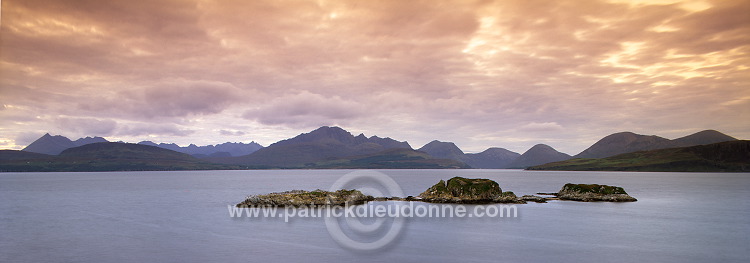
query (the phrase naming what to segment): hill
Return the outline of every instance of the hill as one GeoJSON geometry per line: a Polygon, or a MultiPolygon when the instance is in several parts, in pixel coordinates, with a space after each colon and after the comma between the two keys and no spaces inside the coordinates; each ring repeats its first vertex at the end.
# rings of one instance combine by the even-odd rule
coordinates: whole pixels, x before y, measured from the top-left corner
{"type": "Polygon", "coordinates": [[[472,168],[481,169],[497,169],[506,168],[507,165],[519,157],[520,154],[507,150],[508,149],[493,147],[479,153],[474,153],[466,154],[452,142],[445,142],[434,140],[420,148],[418,150],[426,153],[435,158],[449,159],[465,163],[472,168]]]}
{"type": "Polygon", "coordinates": [[[424,152],[435,158],[449,159],[458,160],[462,160],[464,157],[464,152],[460,149],[452,142],[442,142],[437,140],[433,140],[427,144],[417,150],[423,152],[424,152]]]}
{"type": "Polygon", "coordinates": [[[59,135],[53,136],[47,133],[41,137],[33,142],[22,150],[22,151],[46,154],[51,155],[55,155],[59,154],[66,149],[70,148],[84,145],[92,143],[107,142],[107,140],[103,138],[99,137],[91,137],[81,138],[75,141],[72,141],[66,137],[59,135]]]}
{"type": "Polygon", "coordinates": [[[576,158],[601,158],[629,152],[648,150],[656,149],[660,146],[657,145],[668,145],[670,140],[668,139],[653,135],[649,136],[637,134],[630,132],[621,132],[606,136],[582,152],[574,156],[576,158]]]}
{"type": "Polygon", "coordinates": [[[686,147],[700,145],[710,144],[729,141],[734,141],[738,139],[727,135],[717,131],[713,130],[705,130],[693,134],[672,140],[673,145],[676,147],[686,147]]]}
{"type": "Polygon", "coordinates": [[[559,170],[582,171],[643,171],[666,172],[750,172],[750,141],[742,140],[731,141],[704,145],[633,152],[599,159],[581,159],[581,158],[529,167],[528,170],[559,170]]]}
{"type": "Polygon", "coordinates": [[[512,162],[521,156],[521,154],[502,148],[493,147],[479,153],[475,153],[465,154],[463,158],[464,162],[473,168],[482,169],[500,169],[505,168],[512,162]]]}
{"type": "Polygon", "coordinates": [[[653,135],[650,136],[637,134],[630,132],[622,132],[609,135],[603,138],[582,152],[574,156],[576,158],[602,158],[630,152],[642,151],[700,145],[736,140],[737,139],[714,130],[706,130],[693,134],[672,140],[653,135]]]}
{"type": "Polygon", "coordinates": [[[134,144],[102,142],[75,147],[65,150],[57,156],[44,156],[44,158],[33,157],[28,159],[3,160],[0,164],[0,171],[15,171],[20,172],[43,171],[123,171],[146,170],[197,170],[220,169],[238,169],[239,167],[220,165],[208,163],[186,154],[151,146],[134,144]]]}
{"type": "Polygon", "coordinates": [[[528,150],[511,163],[507,165],[507,168],[526,168],[530,166],[533,166],[547,163],[560,161],[570,159],[571,157],[569,154],[562,153],[547,145],[543,144],[537,144],[528,150]]]}

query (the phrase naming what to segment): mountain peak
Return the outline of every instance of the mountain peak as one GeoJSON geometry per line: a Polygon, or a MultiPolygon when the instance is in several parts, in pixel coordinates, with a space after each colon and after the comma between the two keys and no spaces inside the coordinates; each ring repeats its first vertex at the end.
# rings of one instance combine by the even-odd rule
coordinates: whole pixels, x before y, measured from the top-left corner
{"type": "Polygon", "coordinates": [[[380,138],[376,136],[367,138],[363,133],[355,137],[349,132],[339,127],[324,126],[307,133],[302,133],[295,137],[277,142],[252,154],[228,161],[234,163],[239,163],[249,165],[266,165],[284,167],[312,164],[320,161],[345,157],[372,154],[389,149],[412,149],[407,142],[401,142],[388,138],[380,138]]]}
{"type": "Polygon", "coordinates": [[[337,126],[322,126],[310,132],[310,134],[317,133],[325,132],[326,133],[346,133],[350,135],[352,134],[342,128],[341,128],[337,126]]]}
{"type": "Polygon", "coordinates": [[[334,126],[332,127],[327,126],[323,126],[308,133],[302,133],[295,137],[277,142],[271,145],[281,146],[286,145],[302,143],[308,143],[329,140],[337,141],[346,144],[351,144],[355,141],[355,137],[347,131],[339,127],[334,126]]]}
{"type": "Polygon", "coordinates": [[[737,139],[715,130],[704,130],[699,132],[679,138],[672,140],[676,147],[685,146],[692,146],[710,144],[729,141],[733,141],[737,139]]]}
{"type": "Polygon", "coordinates": [[[555,149],[548,145],[544,144],[537,144],[533,146],[526,152],[533,151],[547,151],[552,150],[556,151],[555,149]]]}
{"type": "Polygon", "coordinates": [[[567,154],[559,152],[550,146],[545,144],[537,144],[532,147],[508,165],[509,168],[524,168],[537,165],[553,162],[561,161],[566,160],[571,158],[571,156],[567,154]]]}
{"type": "Polygon", "coordinates": [[[87,144],[103,142],[108,142],[107,140],[101,137],[96,136],[94,137],[90,137],[80,138],[74,141],[73,142],[75,146],[82,146],[87,144]]]}
{"type": "Polygon", "coordinates": [[[668,144],[670,140],[654,135],[642,135],[631,132],[619,132],[604,137],[588,148],[575,156],[577,158],[601,158],[634,151],[655,149],[662,145],[668,144]]]}
{"type": "Polygon", "coordinates": [[[464,153],[461,149],[456,146],[453,142],[443,142],[436,140],[434,140],[417,150],[425,152],[432,156],[436,158],[449,159],[459,160],[463,157],[464,153]]]}
{"type": "Polygon", "coordinates": [[[52,155],[56,155],[60,154],[63,150],[77,146],[76,144],[66,137],[59,135],[53,136],[47,133],[41,137],[30,144],[21,151],[23,151],[39,153],[52,155]]]}

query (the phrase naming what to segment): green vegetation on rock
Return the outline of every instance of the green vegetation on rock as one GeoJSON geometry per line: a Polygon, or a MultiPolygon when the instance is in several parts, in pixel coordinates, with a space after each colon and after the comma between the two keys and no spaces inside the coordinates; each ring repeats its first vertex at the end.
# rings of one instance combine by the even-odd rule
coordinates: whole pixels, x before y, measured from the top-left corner
{"type": "Polygon", "coordinates": [[[502,192],[498,183],[489,179],[469,179],[461,177],[453,177],[446,182],[441,180],[418,196],[425,202],[446,203],[489,203],[493,202],[506,203],[515,203],[519,201],[513,192],[502,192]]]}
{"type": "Polygon", "coordinates": [[[453,196],[460,198],[487,199],[492,199],[503,193],[498,183],[488,179],[469,179],[461,177],[455,177],[448,180],[446,186],[447,190],[450,191],[453,196]]]}

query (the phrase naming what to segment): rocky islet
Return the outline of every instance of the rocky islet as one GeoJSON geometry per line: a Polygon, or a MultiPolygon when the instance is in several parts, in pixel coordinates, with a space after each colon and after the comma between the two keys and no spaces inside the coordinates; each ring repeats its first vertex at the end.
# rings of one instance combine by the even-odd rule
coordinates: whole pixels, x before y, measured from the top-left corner
{"type": "Polygon", "coordinates": [[[364,194],[357,190],[345,190],[329,191],[319,190],[311,191],[297,190],[259,195],[248,196],[245,201],[236,205],[240,207],[261,206],[339,206],[363,204],[370,201],[418,201],[434,203],[476,204],[505,203],[523,204],[528,202],[545,203],[549,200],[562,200],[588,202],[600,201],[605,202],[633,202],[638,200],[628,194],[622,187],[596,184],[566,184],[556,193],[536,193],[540,195],[551,195],[556,197],[543,197],[535,195],[524,195],[520,197],[509,191],[503,192],[498,183],[489,179],[471,179],[460,177],[453,177],[447,181],[441,180],[416,197],[375,197],[364,194]]]}

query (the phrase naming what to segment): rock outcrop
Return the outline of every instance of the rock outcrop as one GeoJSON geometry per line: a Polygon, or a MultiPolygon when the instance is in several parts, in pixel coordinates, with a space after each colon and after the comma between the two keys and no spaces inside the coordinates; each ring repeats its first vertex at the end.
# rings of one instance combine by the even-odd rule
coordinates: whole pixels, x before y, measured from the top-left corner
{"type": "Polygon", "coordinates": [[[459,177],[454,177],[447,181],[441,180],[437,183],[419,195],[422,201],[437,203],[517,203],[521,202],[513,192],[502,192],[497,182],[487,179],[470,179],[459,177]]]}
{"type": "Polygon", "coordinates": [[[364,203],[375,199],[371,196],[365,195],[357,190],[340,190],[333,192],[318,190],[313,191],[295,190],[283,192],[273,193],[262,195],[256,195],[248,196],[245,201],[236,205],[240,207],[279,206],[335,206],[356,205],[364,203]]]}
{"type": "Polygon", "coordinates": [[[638,200],[628,195],[622,187],[593,184],[574,184],[568,183],[557,193],[557,197],[561,200],[568,200],[588,202],[593,201],[622,202],[633,202],[638,200]]]}
{"type": "Polygon", "coordinates": [[[523,195],[521,198],[521,200],[529,202],[544,203],[546,203],[547,199],[547,198],[542,197],[533,195],[523,195]]]}

